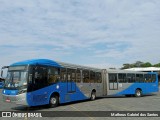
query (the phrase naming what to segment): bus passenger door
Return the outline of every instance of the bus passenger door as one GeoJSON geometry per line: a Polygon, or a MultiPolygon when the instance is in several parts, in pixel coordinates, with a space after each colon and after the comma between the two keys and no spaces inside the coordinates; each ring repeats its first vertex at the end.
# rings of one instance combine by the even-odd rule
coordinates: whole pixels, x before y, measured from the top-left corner
{"type": "Polygon", "coordinates": [[[74,69],[67,69],[67,92],[71,93],[76,91],[76,70],[74,69]]]}
{"type": "Polygon", "coordinates": [[[109,76],[109,89],[112,90],[118,90],[118,83],[117,74],[112,73],[110,74],[109,74],[108,78],[109,76]]]}

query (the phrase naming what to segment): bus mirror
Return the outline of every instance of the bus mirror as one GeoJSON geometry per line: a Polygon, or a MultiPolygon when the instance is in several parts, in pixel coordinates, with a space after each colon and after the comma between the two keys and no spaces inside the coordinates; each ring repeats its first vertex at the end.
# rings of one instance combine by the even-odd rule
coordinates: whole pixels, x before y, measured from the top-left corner
{"type": "Polygon", "coordinates": [[[9,66],[3,66],[1,69],[1,77],[3,77],[3,69],[9,68],[9,66]]]}
{"type": "Polygon", "coordinates": [[[1,77],[3,77],[3,70],[1,70],[1,77]]]}

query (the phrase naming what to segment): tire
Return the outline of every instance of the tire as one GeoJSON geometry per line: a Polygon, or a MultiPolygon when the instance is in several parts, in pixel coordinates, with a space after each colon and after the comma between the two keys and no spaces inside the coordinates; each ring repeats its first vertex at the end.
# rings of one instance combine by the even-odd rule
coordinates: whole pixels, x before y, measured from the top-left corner
{"type": "Polygon", "coordinates": [[[50,97],[49,106],[53,108],[53,107],[57,107],[59,103],[59,97],[56,95],[54,95],[50,97]]]}
{"type": "Polygon", "coordinates": [[[90,98],[92,101],[96,99],[96,92],[92,91],[91,96],[91,98],[90,98]]]}
{"type": "Polygon", "coordinates": [[[142,91],[139,89],[138,88],[135,92],[135,97],[141,97],[142,95],[142,91]]]}

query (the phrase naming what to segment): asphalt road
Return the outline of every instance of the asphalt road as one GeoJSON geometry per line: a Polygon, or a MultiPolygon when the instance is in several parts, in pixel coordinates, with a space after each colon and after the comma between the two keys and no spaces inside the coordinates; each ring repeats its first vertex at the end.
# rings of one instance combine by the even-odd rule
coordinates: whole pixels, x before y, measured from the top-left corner
{"type": "MultiPolygon", "coordinates": [[[[107,97],[99,98],[94,101],[86,100],[87,101],[74,102],[65,104],[61,104],[61,105],[55,108],[49,108],[46,106],[41,106],[28,108],[28,107],[17,105],[13,103],[5,103],[2,101],[2,97],[0,94],[0,111],[21,111],[26,112],[24,111],[30,112],[30,111],[34,112],[49,111],[53,111],[53,115],[54,113],[54,111],[77,111],[81,112],[84,116],[86,115],[86,117],[59,117],[39,118],[33,118],[39,120],[40,119],[48,120],[50,119],[55,120],[53,119],[60,120],[64,119],[66,120],[70,120],[74,119],[79,120],[83,119],[84,120],[95,120],[102,119],[107,120],[105,119],[115,120],[119,119],[122,120],[128,119],[126,120],[135,119],[135,120],[142,119],[146,120],[154,119],[159,120],[160,118],[160,117],[92,117],[83,112],[84,111],[160,111],[160,92],[158,93],[156,93],[144,96],[139,98],[133,97],[123,97],[125,96],[117,97],[107,97]]],[[[34,119],[32,118],[14,118],[14,119],[18,120],[19,119],[23,119],[27,120],[34,119]]],[[[3,119],[9,119],[7,118],[0,118],[0,120],[3,119]]],[[[1,89],[0,92],[1,94],[1,89]]],[[[13,118],[9,118],[12,119],[13,119],[13,118]]]]}

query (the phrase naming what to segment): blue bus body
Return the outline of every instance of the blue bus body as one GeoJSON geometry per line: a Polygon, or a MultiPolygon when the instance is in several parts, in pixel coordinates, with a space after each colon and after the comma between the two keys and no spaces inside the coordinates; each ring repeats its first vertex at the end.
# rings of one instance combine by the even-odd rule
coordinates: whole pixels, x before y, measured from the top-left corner
{"type": "Polygon", "coordinates": [[[57,96],[58,103],[64,103],[81,100],[90,99],[96,95],[96,97],[100,96],[115,95],[134,95],[137,89],[142,94],[146,94],[156,92],[158,92],[158,77],[157,73],[129,72],[131,71],[113,71],[82,66],[65,63],[44,59],[35,59],[33,60],[29,60],[15,63],[10,65],[8,70],[8,74],[5,83],[3,91],[2,89],[3,100],[6,102],[15,102],[19,104],[30,106],[36,106],[41,105],[50,104],[52,96],[57,96]],[[144,78],[150,79],[150,82],[146,82],[144,78]],[[51,82],[52,76],[56,82],[51,82]],[[142,79],[143,82],[140,81],[139,78],[142,79]],[[122,79],[119,78],[123,75],[122,79]],[[36,80],[42,80],[37,82],[36,80]]]}

